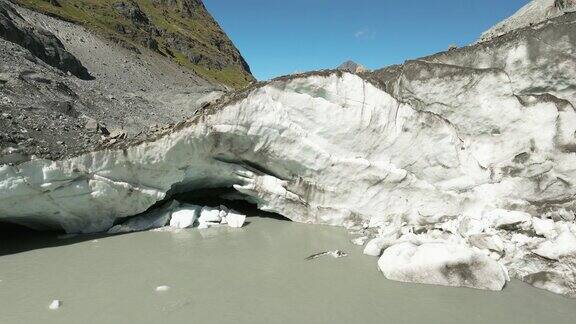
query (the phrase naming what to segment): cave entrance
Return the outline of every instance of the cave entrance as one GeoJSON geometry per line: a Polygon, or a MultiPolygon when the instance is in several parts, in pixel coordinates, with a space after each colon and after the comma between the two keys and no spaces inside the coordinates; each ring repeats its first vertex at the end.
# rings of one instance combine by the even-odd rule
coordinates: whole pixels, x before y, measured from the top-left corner
{"type": "Polygon", "coordinates": [[[0,238],[3,240],[18,238],[25,238],[31,236],[37,235],[38,231],[25,226],[14,223],[0,221],[0,238]]]}
{"type": "Polygon", "coordinates": [[[178,193],[170,195],[170,198],[156,205],[160,205],[170,200],[176,200],[182,203],[187,203],[201,206],[216,207],[222,205],[242,213],[248,217],[257,217],[270,218],[285,221],[291,221],[291,220],[277,213],[266,212],[258,209],[257,205],[246,200],[242,195],[232,188],[216,188],[212,189],[202,189],[178,193]]]}
{"type": "MultiPolygon", "coordinates": [[[[102,233],[75,235],[66,235],[63,230],[52,230],[40,231],[21,225],[10,222],[0,222],[0,256],[18,253],[43,248],[53,247],[77,243],[89,240],[97,239],[110,236],[112,234],[102,233]]],[[[159,202],[147,210],[150,210],[158,208],[167,202],[172,200],[176,200],[180,202],[202,206],[215,207],[222,205],[246,215],[248,220],[252,217],[261,217],[284,221],[291,221],[291,220],[279,214],[262,211],[257,208],[256,204],[247,201],[247,197],[242,195],[232,188],[218,188],[214,189],[200,189],[169,194],[167,199],[159,202]]],[[[129,217],[116,221],[119,223],[126,221],[129,217]]]]}

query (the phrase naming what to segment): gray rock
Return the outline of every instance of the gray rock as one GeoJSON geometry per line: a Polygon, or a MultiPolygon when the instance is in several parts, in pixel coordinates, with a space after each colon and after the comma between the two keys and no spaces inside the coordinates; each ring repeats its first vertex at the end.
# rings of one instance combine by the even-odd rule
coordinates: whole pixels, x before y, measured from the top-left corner
{"type": "Polygon", "coordinates": [[[85,119],[86,121],[84,126],[87,131],[91,132],[95,132],[99,131],[100,127],[99,123],[94,119],[89,117],[85,117],[85,119]]]}
{"type": "Polygon", "coordinates": [[[10,76],[6,73],[0,73],[0,84],[4,84],[10,81],[10,76]]]}
{"type": "Polygon", "coordinates": [[[114,9],[115,9],[121,14],[125,17],[129,19],[136,25],[146,25],[150,23],[149,19],[145,13],[141,10],[138,4],[134,1],[122,1],[113,5],[114,9]]]}
{"type": "Polygon", "coordinates": [[[48,64],[57,68],[65,72],[69,72],[82,79],[90,79],[92,78],[86,69],[75,56],[68,52],[58,38],[48,31],[39,27],[31,25],[6,2],[2,1],[0,4],[0,37],[9,41],[20,45],[29,50],[32,54],[48,64]]]}
{"type": "Polygon", "coordinates": [[[337,69],[343,71],[345,71],[353,73],[359,73],[365,72],[369,71],[364,66],[357,63],[353,61],[349,60],[341,64],[337,69]]]}
{"type": "Polygon", "coordinates": [[[124,130],[120,129],[115,129],[111,131],[109,135],[109,138],[118,140],[119,139],[125,139],[127,138],[127,134],[124,130]]]}
{"type": "Polygon", "coordinates": [[[48,2],[52,5],[57,7],[61,7],[61,5],[58,0],[43,0],[44,2],[48,2]]]}

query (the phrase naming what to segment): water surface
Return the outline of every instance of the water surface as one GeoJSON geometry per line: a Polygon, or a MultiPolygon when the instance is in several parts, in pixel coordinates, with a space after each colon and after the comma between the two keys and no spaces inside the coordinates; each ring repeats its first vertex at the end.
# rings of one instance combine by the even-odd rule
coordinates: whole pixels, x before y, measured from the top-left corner
{"type": "Polygon", "coordinates": [[[361,248],[348,243],[351,237],[344,229],[300,224],[273,219],[255,217],[242,229],[221,228],[204,230],[190,229],[178,233],[164,232],[147,232],[100,238],[88,237],[61,239],[41,237],[36,240],[0,240],[0,297],[0,323],[254,323],[523,323],[576,323],[576,301],[536,289],[517,281],[510,283],[502,293],[400,283],[386,280],[377,270],[375,258],[362,255],[361,248]],[[348,257],[340,259],[326,258],[304,261],[312,253],[339,248],[349,253],[348,257]],[[63,300],[63,307],[52,312],[47,307],[53,299],[63,300]],[[171,286],[167,292],[156,292],[155,288],[162,285],[171,286]]]}

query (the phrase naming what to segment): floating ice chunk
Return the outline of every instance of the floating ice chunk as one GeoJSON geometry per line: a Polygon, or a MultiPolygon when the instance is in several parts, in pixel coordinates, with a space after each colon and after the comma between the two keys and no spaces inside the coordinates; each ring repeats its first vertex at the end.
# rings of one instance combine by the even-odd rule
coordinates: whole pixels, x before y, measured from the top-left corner
{"type": "Polygon", "coordinates": [[[225,216],[221,218],[221,220],[220,224],[225,224],[229,223],[227,221],[227,216],[225,216]]]}
{"type": "Polygon", "coordinates": [[[542,219],[535,217],[533,218],[532,219],[532,226],[537,235],[541,235],[547,238],[548,239],[554,239],[558,234],[555,228],[555,224],[553,220],[549,219],[542,219]]]}
{"type": "Polygon", "coordinates": [[[198,229],[205,229],[211,227],[220,225],[222,221],[222,215],[226,216],[228,213],[228,209],[222,206],[219,208],[207,207],[203,207],[200,212],[200,215],[198,219],[199,224],[198,229]]]}
{"type": "Polygon", "coordinates": [[[545,258],[557,260],[565,256],[576,256],[576,238],[572,232],[566,228],[552,241],[546,241],[540,244],[537,248],[532,251],[536,254],[545,258]]]}
{"type": "Polygon", "coordinates": [[[157,292],[165,292],[169,290],[170,288],[170,287],[166,285],[162,285],[155,288],[156,293],[157,292]]]}
{"type": "Polygon", "coordinates": [[[58,300],[53,300],[48,307],[51,310],[56,310],[60,308],[63,304],[62,301],[58,300]]]}
{"type": "Polygon", "coordinates": [[[226,218],[228,226],[234,228],[240,228],[243,226],[246,219],[246,215],[241,214],[233,210],[230,210],[226,218]]]}
{"type": "Polygon", "coordinates": [[[368,239],[368,237],[366,236],[362,236],[351,240],[352,243],[359,246],[363,246],[366,242],[368,239]]]}
{"type": "Polygon", "coordinates": [[[457,286],[493,290],[501,290],[504,286],[508,277],[506,272],[500,264],[489,257],[479,252],[461,245],[441,243],[426,243],[419,246],[408,242],[404,242],[395,245],[385,250],[378,263],[380,269],[388,279],[397,281],[452,286],[457,286]]]}
{"type": "Polygon", "coordinates": [[[129,219],[122,224],[117,225],[111,228],[108,232],[113,234],[120,233],[124,233],[148,230],[163,227],[169,222],[172,211],[179,207],[180,203],[174,200],[163,205],[159,208],[151,210],[140,215],[129,219]]]}
{"type": "Polygon", "coordinates": [[[192,227],[198,216],[202,208],[201,206],[191,205],[185,204],[187,205],[183,205],[173,212],[170,221],[170,227],[182,229],[192,227]]]}
{"type": "Polygon", "coordinates": [[[486,216],[494,220],[494,226],[498,229],[503,229],[512,228],[518,226],[522,224],[530,224],[532,218],[530,214],[524,212],[518,211],[512,211],[501,209],[496,209],[492,211],[486,216]]]}
{"type": "Polygon", "coordinates": [[[205,223],[209,222],[216,223],[220,223],[221,219],[220,212],[221,214],[221,210],[218,208],[207,207],[203,207],[201,210],[200,215],[198,221],[201,223],[205,223]]]}

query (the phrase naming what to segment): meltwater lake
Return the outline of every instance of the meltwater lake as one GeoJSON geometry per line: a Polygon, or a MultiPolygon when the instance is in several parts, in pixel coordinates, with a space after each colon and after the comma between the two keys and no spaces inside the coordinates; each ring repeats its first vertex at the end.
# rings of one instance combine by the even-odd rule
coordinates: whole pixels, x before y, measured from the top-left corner
{"type": "Polygon", "coordinates": [[[377,269],[375,259],[362,254],[362,247],[350,244],[351,235],[343,228],[301,224],[270,218],[250,217],[245,228],[233,229],[228,227],[174,231],[154,231],[112,236],[83,236],[67,237],[35,234],[34,238],[0,238],[0,323],[323,323],[551,323],[576,323],[576,301],[543,291],[514,280],[501,292],[400,283],[387,280],[377,269]],[[314,253],[337,249],[348,252],[347,258],[325,257],[305,262],[306,257],[314,253]],[[61,300],[61,307],[55,310],[48,309],[52,300],[61,300]]]}

